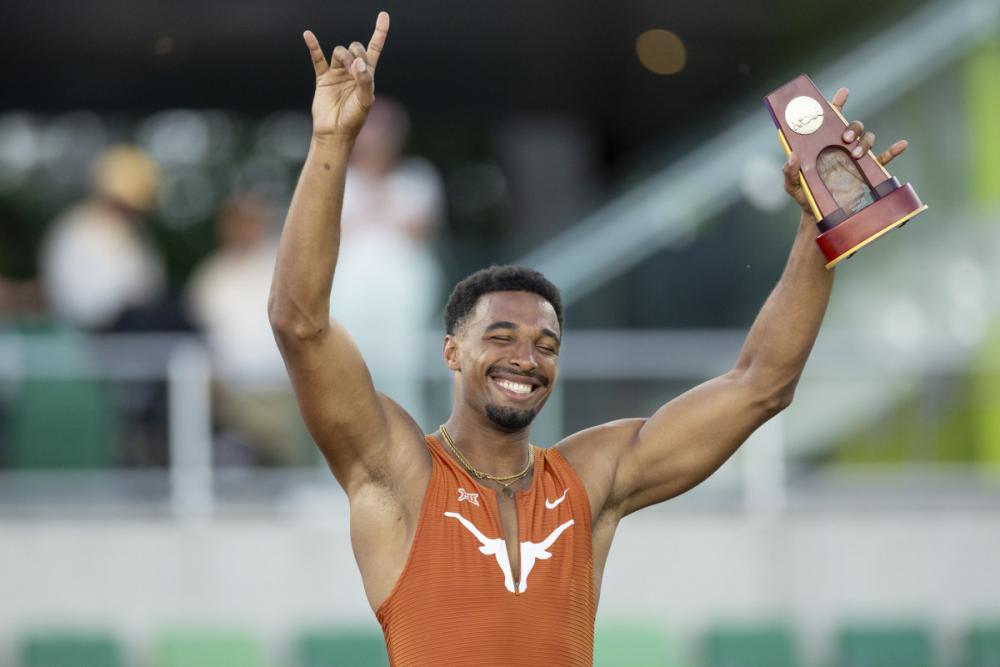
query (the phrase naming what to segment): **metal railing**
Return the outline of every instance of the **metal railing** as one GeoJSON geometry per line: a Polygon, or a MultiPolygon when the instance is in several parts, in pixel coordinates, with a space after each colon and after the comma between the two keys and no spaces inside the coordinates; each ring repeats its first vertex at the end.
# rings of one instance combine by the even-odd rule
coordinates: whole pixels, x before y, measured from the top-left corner
{"type": "MultiPolygon", "coordinates": [[[[87,510],[89,500],[99,511],[165,511],[181,519],[208,519],[222,506],[231,512],[247,494],[225,492],[241,487],[254,490],[257,505],[286,506],[297,496],[338,494],[326,469],[227,469],[213,466],[212,365],[209,353],[196,338],[181,336],[108,336],[84,339],[92,363],[69,366],[18,364],[19,348],[31,338],[14,335],[0,336],[0,385],[10,395],[21,381],[31,378],[87,378],[110,382],[165,381],[167,402],[166,436],[169,444],[169,467],[86,471],[0,471],[0,512],[57,506],[61,510],[87,510]]],[[[648,393],[654,402],[665,402],[684,389],[726,371],[735,360],[746,332],[737,330],[663,331],[580,330],[567,337],[560,368],[561,387],[537,420],[536,442],[552,443],[583,421],[641,415],[643,398],[627,388],[638,383],[654,383],[648,393]],[[580,391],[598,382],[609,395],[625,391],[633,414],[579,415],[580,391]],[[602,384],[613,383],[614,393],[602,384]]],[[[806,405],[783,414],[755,433],[739,455],[687,502],[696,506],[736,503],[753,514],[771,514],[786,509],[788,496],[811,485],[794,471],[794,450],[787,441],[801,423],[817,419],[816,407],[806,405]]],[[[833,332],[817,350],[802,384],[889,373],[900,378],[951,371],[951,363],[938,368],[915,363],[911,354],[884,341],[833,332]]],[[[910,467],[907,475],[947,481],[961,475],[965,494],[979,499],[999,491],[980,470],[949,467],[930,469],[910,467]]],[[[450,396],[450,377],[439,363],[428,369],[424,382],[441,406],[446,406],[450,396]]],[[[438,334],[428,334],[424,347],[427,359],[438,349],[438,334]]],[[[905,480],[904,470],[895,470],[881,478],[905,480]]],[[[838,485],[828,483],[821,490],[832,498],[838,485]]],[[[978,369],[1000,376],[1000,367],[978,369]]],[[[856,478],[848,496],[859,494],[856,478]]]]}

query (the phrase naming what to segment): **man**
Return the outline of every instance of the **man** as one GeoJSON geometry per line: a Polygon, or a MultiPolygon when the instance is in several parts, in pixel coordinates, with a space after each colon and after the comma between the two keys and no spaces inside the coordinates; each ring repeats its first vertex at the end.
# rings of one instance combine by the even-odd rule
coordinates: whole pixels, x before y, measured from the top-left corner
{"type": "MultiPolygon", "coordinates": [[[[530,423],[555,387],[563,320],[558,290],[538,273],[517,267],[497,267],[472,275],[456,287],[447,306],[443,357],[454,378],[453,412],[435,436],[424,436],[415,422],[391,399],[375,391],[363,361],[345,330],[327,316],[337,252],[345,171],[352,144],[374,100],[374,77],[389,28],[389,16],[382,12],[369,45],[337,46],[328,63],[313,33],[304,33],[316,72],[312,142],[282,235],[268,310],[308,428],[349,497],[352,543],[369,601],[382,626],[394,666],[487,665],[591,665],[595,609],[602,573],[616,526],[625,515],[686,492],[716,470],[756,428],[789,404],[822,319],[834,278],[814,242],[815,227],[797,179],[798,159],[792,154],[784,168],[786,189],[804,211],[783,277],[759,313],[734,368],[667,403],[649,418],[617,421],[580,432],[545,450],[529,445],[530,423]]],[[[827,181],[839,201],[856,201],[865,194],[845,155],[825,160],[827,181]]],[[[875,137],[855,121],[843,137],[846,150],[869,150],[875,137]]],[[[906,147],[900,141],[879,157],[884,164],[906,147]]],[[[832,100],[840,108],[848,95],[842,88],[832,100]]]]}

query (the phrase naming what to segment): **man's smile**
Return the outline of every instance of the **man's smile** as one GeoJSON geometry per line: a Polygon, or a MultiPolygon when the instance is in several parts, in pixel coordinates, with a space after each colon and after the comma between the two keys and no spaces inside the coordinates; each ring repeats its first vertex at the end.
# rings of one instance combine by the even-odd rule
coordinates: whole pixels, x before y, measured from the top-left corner
{"type": "Polygon", "coordinates": [[[514,372],[510,369],[499,369],[494,366],[488,373],[489,380],[502,394],[514,400],[523,401],[533,396],[537,389],[548,385],[548,381],[536,374],[525,374],[514,372]]]}
{"type": "Polygon", "coordinates": [[[491,382],[501,390],[501,392],[515,400],[525,400],[531,396],[538,385],[530,384],[499,377],[491,377],[491,382]]]}

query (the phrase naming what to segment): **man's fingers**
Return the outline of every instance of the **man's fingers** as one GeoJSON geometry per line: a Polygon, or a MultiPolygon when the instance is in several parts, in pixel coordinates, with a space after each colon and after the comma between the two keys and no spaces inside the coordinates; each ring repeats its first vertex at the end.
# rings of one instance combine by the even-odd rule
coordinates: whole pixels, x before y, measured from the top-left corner
{"type": "Polygon", "coordinates": [[[783,167],[783,171],[785,183],[785,189],[790,192],[795,189],[800,187],[798,176],[800,165],[799,157],[793,152],[788,154],[788,159],[783,167]]]}
{"type": "Polygon", "coordinates": [[[783,167],[784,183],[784,190],[805,210],[807,210],[808,200],[802,188],[799,177],[800,161],[798,157],[794,152],[790,152],[787,161],[783,167]]]}
{"type": "Polygon", "coordinates": [[[323,54],[317,38],[311,31],[306,30],[303,34],[304,41],[309,49],[311,58],[313,63],[316,76],[319,77],[329,69],[329,65],[323,54]]]}
{"type": "Polygon", "coordinates": [[[348,49],[339,45],[333,50],[329,63],[324,56],[318,40],[312,32],[307,30],[303,33],[303,37],[309,49],[317,77],[325,73],[331,68],[341,67],[358,79],[356,75],[363,72],[356,72],[353,68],[356,60],[360,59],[365,63],[368,77],[371,77],[371,73],[377,62],[385,43],[389,27],[389,14],[383,11],[379,13],[376,23],[376,27],[367,50],[358,42],[353,42],[348,49]]]}
{"type": "Polygon", "coordinates": [[[890,147],[878,155],[877,158],[880,164],[885,165],[889,163],[893,159],[902,153],[908,146],[908,140],[900,140],[891,145],[890,147]]]}
{"type": "Polygon", "coordinates": [[[853,158],[861,158],[865,153],[871,149],[875,142],[875,133],[868,131],[863,134],[857,145],[851,151],[853,158]]]}
{"type": "Polygon", "coordinates": [[[384,48],[390,24],[389,14],[383,11],[378,14],[375,29],[370,41],[367,49],[368,63],[372,70],[376,67],[381,54],[384,48]]]}
{"type": "Polygon", "coordinates": [[[359,43],[360,42],[355,41],[350,44],[348,48],[354,59],[360,58],[364,60],[368,65],[367,55],[364,46],[359,43]]]}
{"type": "Polygon", "coordinates": [[[364,59],[360,57],[355,59],[351,66],[351,73],[358,85],[357,93],[358,99],[362,106],[366,109],[370,108],[374,101],[374,85],[372,71],[364,59]]]}
{"type": "Polygon", "coordinates": [[[790,172],[794,174],[799,170],[800,166],[800,160],[795,152],[789,152],[784,168],[786,173],[790,172]]]}
{"type": "Polygon", "coordinates": [[[850,122],[842,135],[842,139],[844,142],[849,144],[859,140],[864,135],[864,124],[860,121],[855,120],[850,122]]]}
{"type": "Polygon", "coordinates": [[[849,89],[845,87],[841,87],[834,95],[830,103],[839,111],[842,111],[849,95],[849,89]]]}
{"type": "Polygon", "coordinates": [[[331,66],[339,66],[349,71],[355,58],[345,47],[338,45],[332,53],[331,66]]]}

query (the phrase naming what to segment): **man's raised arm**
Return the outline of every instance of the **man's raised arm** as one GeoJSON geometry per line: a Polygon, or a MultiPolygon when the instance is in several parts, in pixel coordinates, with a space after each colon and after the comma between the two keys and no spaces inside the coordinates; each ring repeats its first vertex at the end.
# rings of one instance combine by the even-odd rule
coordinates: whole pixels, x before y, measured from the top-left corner
{"type": "Polygon", "coordinates": [[[307,426],[338,479],[348,490],[381,464],[388,441],[387,407],[378,397],[357,347],[341,325],[329,320],[330,293],[340,244],[340,221],[348,159],[355,140],[374,101],[374,75],[389,27],[389,15],[382,11],[367,49],[356,41],[347,48],[337,45],[328,63],[315,36],[309,30],[303,34],[315,68],[316,88],[312,105],[313,133],[309,151],[283,228],[268,307],[269,318],[292,381],[307,426]]]}
{"type": "MultiPolygon", "coordinates": [[[[597,428],[598,439],[618,445],[610,448],[615,458],[605,463],[608,473],[608,501],[621,516],[680,494],[704,480],[732,455],[755,429],[789,404],[815,340],[825,312],[833,283],[834,271],[825,269],[825,260],[815,242],[816,226],[798,179],[799,160],[791,153],[784,169],[786,190],[803,210],[795,240],[782,276],[757,316],[746,339],[737,362],[731,371],[696,387],[661,407],[651,418],[616,422],[597,428]]],[[[823,177],[835,199],[855,201],[866,192],[863,182],[844,151],[834,151],[835,156],[821,167],[823,177]]],[[[846,149],[868,151],[876,138],[856,120],[850,124],[843,138],[846,149]]],[[[883,165],[906,149],[906,142],[897,142],[877,158],[883,165]]],[[[847,90],[839,89],[832,102],[840,110],[847,98],[847,90]]]]}

